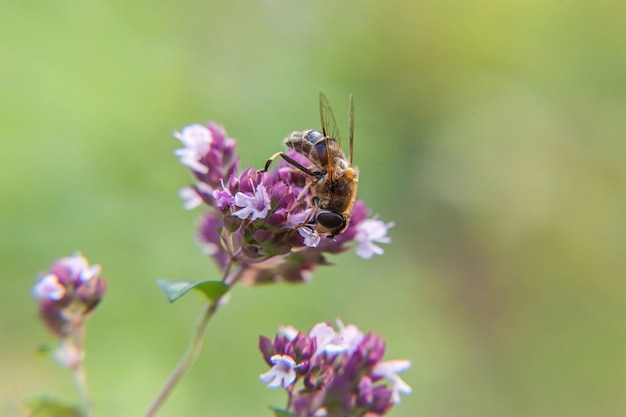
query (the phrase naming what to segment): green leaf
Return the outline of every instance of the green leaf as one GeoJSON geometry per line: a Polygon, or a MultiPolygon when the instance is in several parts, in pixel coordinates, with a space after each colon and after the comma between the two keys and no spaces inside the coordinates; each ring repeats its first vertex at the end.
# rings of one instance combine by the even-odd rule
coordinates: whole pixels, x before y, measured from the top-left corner
{"type": "Polygon", "coordinates": [[[36,353],[41,355],[44,356],[48,355],[52,352],[53,352],[55,348],[49,344],[45,343],[41,343],[38,347],[37,346],[36,353]]]}
{"type": "Polygon", "coordinates": [[[280,409],[273,407],[269,407],[274,413],[275,417],[294,417],[294,414],[285,410],[280,409]]]}
{"type": "Polygon", "coordinates": [[[157,284],[164,292],[169,302],[174,302],[191,290],[196,290],[202,293],[212,302],[214,302],[222,296],[227,293],[230,287],[226,284],[220,281],[210,281],[210,280],[194,282],[195,281],[177,281],[161,279],[157,280],[157,284]]]}
{"type": "Polygon", "coordinates": [[[25,404],[29,409],[28,417],[86,417],[87,415],[80,406],[66,399],[48,394],[43,394],[39,395],[27,397],[23,400],[25,404]]]}

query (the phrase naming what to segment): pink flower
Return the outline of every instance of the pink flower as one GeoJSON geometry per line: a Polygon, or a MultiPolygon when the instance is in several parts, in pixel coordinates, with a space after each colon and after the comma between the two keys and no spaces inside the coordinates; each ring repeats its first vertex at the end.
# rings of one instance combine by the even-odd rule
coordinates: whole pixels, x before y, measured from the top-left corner
{"type": "Polygon", "coordinates": [[[75,328],[81,324],[102,299],[107,289],[106,280],[99,276],[101,269],[100,264],[89,265],[88,260],[79,253],[72,256],[59,259],[52,263],[49,271],[40,277],[37,283],[33,286],[32,293],[37,299],[40,316],[44,322],[53,333],[62,338],[67,337],[75,328]]]}
{"type": "Polygon", "coordinates": [[[60,283],[58,277],[54,274],[48,274],[40,278],[42,279],[33,287],[33,295],[37,298],[42,299],[46,299],[56,301],[60,300],[65,295],[66,291],[65,287],[60,283]]]}
{"type": "Polygon", "coordinates": [[[375,254],[382,255],[385,251],[374,243],[391,243],[391,238],[387,236],[388,230],[395,225],[393,222],[385,223],[375,218],[370,219],[366,219],[358,224],[355,239],[358,243],[356,250],[357,255],[365,259],[370,259],[375,254]]]}
{"type": "Polygon", "coordinates": [[[304,244],[309,247],[317,247],[319,244],[321,239],[318,233],[314,229],[307,227],[301,227],[297,229],[299,233],[304,239],[304,244]]]}
{"type": "Polygon", "coordinates": [[[409,369],[411,365],[410,361],[406,360],[391,360],[378,363],[373,370],[373,375],[387,379],[392,385],[392,401],[396,404],[400,403],[400,393],[407,395],[411,393],[412,391],[411,387],[402,380],[397,374],[409,369]]]}
{"type": "Polygon", "coordinates": [[[180,162],[195,171],[204,174],[208,172],[208,167],[200,162],[203,157],[209,150],[212,140],[212,136],[210,130],[206,127],[199,124],[194,124],[184,127],[180,132],[175,132],[174,135],[184,146],[184,148],[178,149],[174,152],[179,158],[180,162]]]}
{"type": "Polygon", "coordinates": [[[264,336],[259,338],[259,348],[265,361],[272,369],[261,375],[261,380],[272,388],[282,387],[287,391],[289,398],[286,414],[301,416],[327,415],[332,416],[383,416],[396,404],[400,402],[400,394],[410,394],[412,389],[397,375],[410,367],[410,362],[406,360],[382,361],[385,351],[385,343],[379,335],[371,332],[364,334],[354,325],[345,326],[337,319],[337,330],[329,324],[324,322],[316,324],[306,335],[291,327],[281,327],[278,334],[273,340],[264,336]]]}
{"type": "Polygon", "coordinates": [[[260,375],[260,380],[267,385],[268,388],[277,388],[281,387],[285,388],[292,384],[296,379],[296,363],[294,359],[288,355],[277,354],[272,356],[270,360],[274,365],[270,370],[260,375]]]}
{"type": "Polygon", "coordinates": [[[270,198],[264,185],[260,184],[254,189],[253,187],[253,196],[242,192],[236,192],[234,199],[234,206],[243,207],[239,210],[233,212],[232,214],[242,219],[247,219],[249,216],[251,221],[259,219],[265,218],[271,207],[270,204],[270,198]]]}

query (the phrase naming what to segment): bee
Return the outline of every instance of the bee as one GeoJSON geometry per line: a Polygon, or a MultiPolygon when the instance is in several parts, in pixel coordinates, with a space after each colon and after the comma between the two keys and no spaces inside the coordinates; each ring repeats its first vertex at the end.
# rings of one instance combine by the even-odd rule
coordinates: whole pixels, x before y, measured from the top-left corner
{"type": "Polygon", "coordinates": [[[322,131],[313,130],[293,131],[284,141],[285,145],[306,157],[311,163],[313,168],[306,167],[283,152],[277,152],[268,159],[263,170],[267,171],[270,165],[278,156],[299,170],[311,177],[309,185],[313,191],[312,203],[317,209],[311,222],[316,225],[316,230],[321,234],[326,234],[330,239],[343,232],[348,227],[351,213],[356,197],[358,181],[358,170],[353,164],[354,112],[354,102],[351,94],[349,101],[349,160],[339,144],[339,132],[335,118],[325,93],[320,92],[319,100],[322,131]]]}

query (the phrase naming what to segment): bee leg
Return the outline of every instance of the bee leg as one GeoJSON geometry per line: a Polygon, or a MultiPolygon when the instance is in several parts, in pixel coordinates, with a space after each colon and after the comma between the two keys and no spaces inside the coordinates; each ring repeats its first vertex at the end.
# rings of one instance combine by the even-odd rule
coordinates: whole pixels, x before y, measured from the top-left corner
{"type": "MultiPolygon", "coordinates": [[[[317,210],[319,207],[319,198],[315,196],[314,196],[311,201],[313,206],[310,210],[307,216],[304,220],[303,222],[298,225],[297,224],[297,228],[306,227],[311,227],[311,226],[316,224],[316,220],[315,219],[317,210]]],[[[300,194],[298,198],[299,198],[303,195],[301,194],[300,194]]],[[[304,188],[308,188],[308,185],[304,188]]]]}
{"type": "Polygon", "coordinates": [[[272,162],[278,157],[280,157],[293,166],[306,174],[317,178],[321,178],[327,172],[319,171],[313,171],[307,168],[298,162],[294,159],[282,152],[277,152],[268,159],[266,163],[262,172],[267,172],[272,162]]]}
{"type": "Polygon", "coordinates": [[[297,229],[304,227],[308,227],[314,229],[314,227],[313,227],[316,223],[314,219],[316,211],[316,207],[312,207],[307,216],[301,223],[296,226],[296,230],[297,229]]]}
{"type": "Polygon", "coordinates": [[[296,198],[296,201],[302,201],[303,198],[307,193],[310,188],[310,183],[307,182],[300,192],[296,198]]]}
{"type": "Polygon", "coordinates": [[[263,172],[267,172],[271,164],[277,157],[282,156],[283,153],[281,152],[277,152],[269,158],[266,162],[264,168],[260,171],[263,172]]]}

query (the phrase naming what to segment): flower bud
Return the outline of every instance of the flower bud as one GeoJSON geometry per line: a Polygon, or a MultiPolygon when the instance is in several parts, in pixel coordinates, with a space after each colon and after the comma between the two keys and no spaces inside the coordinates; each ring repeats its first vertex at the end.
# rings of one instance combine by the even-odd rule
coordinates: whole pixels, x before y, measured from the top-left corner
{"type": "Polygon", "coordinates": [[[49,271],[41,276],[32,291],[38,303],[40,316],[50,331],[61,338],[65,338],[77,328],[81,326],[84,321],[101,300],[106,292],[107,286],[105,279],[99,277],[100,265],[89,265],[88,260],[78,253],[73,256],[59,259],[52,264],[49,271]]]}

